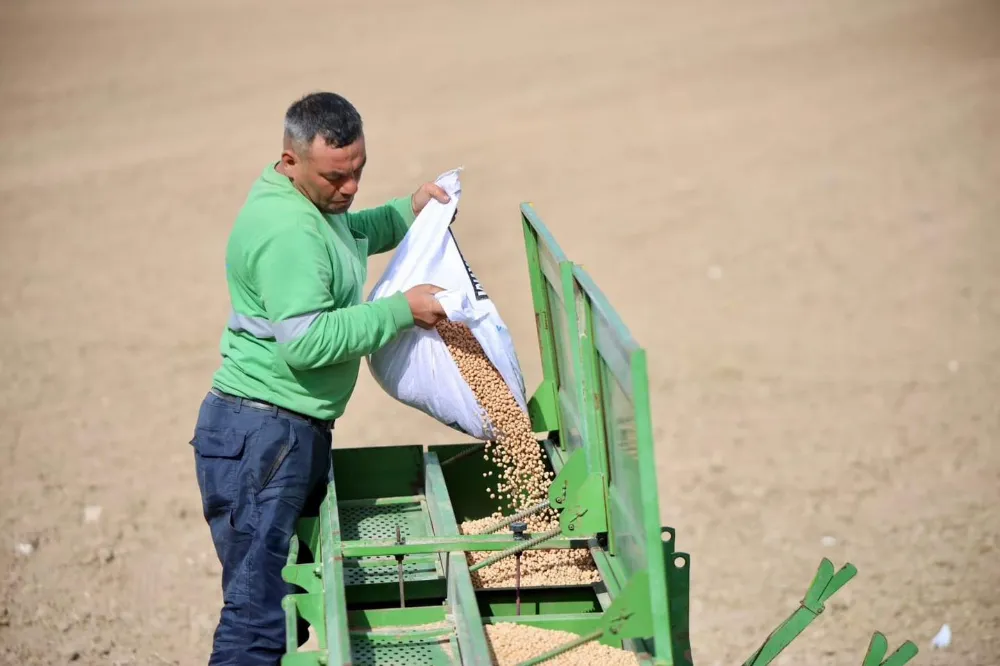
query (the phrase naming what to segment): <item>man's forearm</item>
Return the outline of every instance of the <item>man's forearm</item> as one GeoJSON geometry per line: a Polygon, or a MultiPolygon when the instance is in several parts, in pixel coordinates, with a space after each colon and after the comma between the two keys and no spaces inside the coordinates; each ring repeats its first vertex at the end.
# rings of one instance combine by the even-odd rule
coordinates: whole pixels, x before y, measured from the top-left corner
{"type": "Polygon", "coordinates": [[[413,325],[413,316],[406,298],[401,292],[389,297],[353,306],[293,318],[277,324],[279,352],[283,360],[293,369],[307,370],[355,359],[372,354],[393,339],[397,333],[413,325]]]}

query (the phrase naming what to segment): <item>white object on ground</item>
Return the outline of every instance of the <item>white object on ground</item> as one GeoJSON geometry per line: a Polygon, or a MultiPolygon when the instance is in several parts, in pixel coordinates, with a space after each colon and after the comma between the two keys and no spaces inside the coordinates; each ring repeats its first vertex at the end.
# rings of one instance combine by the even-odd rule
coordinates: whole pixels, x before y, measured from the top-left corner
{"type": "Polygon", "coordinates": [[[99,520],[102,513],[102,507],[99,505],[89,505],[84,508],[84,523],[91,523],[96,522],[99,520]]]}
{"type": "MultiPolygon", "coordinates": [[[[466,324],[504,380],[522,410],[527,409],[523,377],[508,328],[461,253],[450,229],[461,195],[460,168],[442,174],[435,182],[447,192],[451,199],[446,205],[432,199],[419,214],[398,247],[383,274],[367,298],[371,301],[422,284],[434,284],[445,290],[436,295],[450,321],[466,324]]],[[[495,434],[487,431],[485,412],[461,374],[447,347],[437,331],[415,327],[403,332],[367,359],[368,366],[375,380],[390,396],[431,416],[440,422],[478,440],[494,440],[495,434]]]]}
{"type": "Polygon", "coordinates": [[[26,557],[31,555],[34,550],[34,546],[30,543],[20,542],[15,545],[15,549],[16,553],[20,556],[26,557]]]}
{"type": "Polygon", "coordinates": [[[948,624],[944,624],[937,634],[932,640],[932,646],[936,648],[945,648],[949,646],[951,642],[951,631],[948,624]]]}
{"type": "Polygon", "coordinates": [[[821,544],[825,547],[834,547],[837,543],[837,538],[830,536],[824,536],[821,540],[821,544]]]}

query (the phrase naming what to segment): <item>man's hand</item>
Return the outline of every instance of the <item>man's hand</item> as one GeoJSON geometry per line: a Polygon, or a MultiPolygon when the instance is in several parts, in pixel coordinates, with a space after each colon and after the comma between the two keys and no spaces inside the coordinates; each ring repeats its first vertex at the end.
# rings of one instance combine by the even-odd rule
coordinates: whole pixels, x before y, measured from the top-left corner
{"type": "Polygon", "coordinates": [[[414,215],[418,215],[432,198],[443,204],[448,203],[450,199],[449,195],[439,186],[432,182],[421,185],[411,196],[411,205],[414,215]]]}
{"type": "Polygon", "coordinates": [[[448,318],[441,304],[433,295],[444,290],[439,287],[428,284],[422,284],[411,288],[405,292],[413,317],[416,326],[426,329],[432,329],[441,321],[448,318]]]}

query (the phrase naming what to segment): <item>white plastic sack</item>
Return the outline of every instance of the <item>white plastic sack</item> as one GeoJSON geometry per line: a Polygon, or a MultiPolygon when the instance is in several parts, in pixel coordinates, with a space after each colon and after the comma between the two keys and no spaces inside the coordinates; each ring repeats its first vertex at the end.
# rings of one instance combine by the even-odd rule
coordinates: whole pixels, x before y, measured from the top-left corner
{"type": "MultiPolygon", "coordinates": [[[[452,198],[446,205],[432,199],[418,216],[397,248],[384,273],[369,295],[369,301],[422,284],[434,284],[445,290],[436,295],[450,320],[467,325],[505,381],[521,408],[527,410],[523,378],[510,334],[498,312],[461,254],[450,229],[461,194],[459,175],[461,168],[442,174],[436,181],[452,198]]],[[[485,412],[462,377],[444,342],[437,331],[414,327],[405,331],[368,358],[368,366],[377,383],[392,397],[431,416],[440,422],[478,440],[494,440],[496,435],[485,427],[485,412]]]]}

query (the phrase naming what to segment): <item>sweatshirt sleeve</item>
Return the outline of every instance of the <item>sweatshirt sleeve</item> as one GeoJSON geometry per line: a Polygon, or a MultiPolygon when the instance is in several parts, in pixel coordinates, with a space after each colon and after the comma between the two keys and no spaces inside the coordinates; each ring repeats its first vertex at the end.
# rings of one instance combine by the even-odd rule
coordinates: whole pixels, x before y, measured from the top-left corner
{"type": "Polygon", "coordinates": [[[262,298],[265,314],[271,325],[281,358],[293,369],[308,370],[369,355],[391,341],[398,332],[413,325],[412,314],[404,294],[398,292],[386,298],[337,309],[330,286],[338,277],[321,237],[315,229],[297,226],[276,230],[264,237],[249,259],[253,280],[262,298]]]}
{"type": "Polygon", "coordinates": [[[415,218],[410,197],[400,197],[392,200],[381,206],[346,214],[348,226],[355,231],[361,233],[369,239],[369,256],[394,249],[402,240],[415,218]]]}

